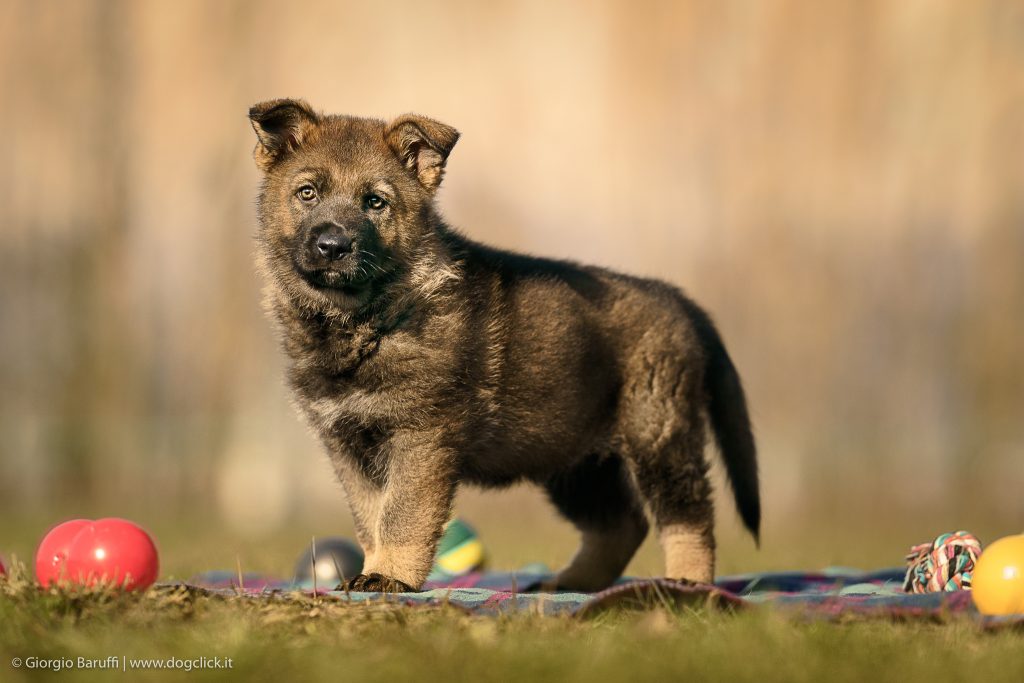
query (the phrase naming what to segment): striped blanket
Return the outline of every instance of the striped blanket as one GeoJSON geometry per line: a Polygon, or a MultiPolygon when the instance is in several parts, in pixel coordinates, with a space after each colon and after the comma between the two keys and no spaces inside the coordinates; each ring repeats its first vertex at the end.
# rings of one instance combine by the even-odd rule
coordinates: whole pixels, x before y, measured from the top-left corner
{"type": "MultiPolygon", "coordinates": [[[[735,610],[766,604],[799,611],[803,615],[834,619],[851,616],[941,620],[960,614],[982,621],[985,625],[1024,624],[1024,617],[1000,618],[981,617],[973,607],[969,591],[910,594],[903,591],[904,568],[865,572],[847,569],[831,569],[820,572],[784,572],[723,576],[712,585],[690,584],[657,578],[624,578],[606,590],[597,593],[541,592],[538,588],[553,576],[544,566],[530,566],[515,572],[478,572],[455,578],[428,582],[421,592],[391,595],[376,593],[348,593],[318,589],[316,593],[339,600],[365,604],[386,602],[414,606],[451,606],[475,614],[500,614],[520,611],[547,615],[564,614],[585,618],[612,608],[650,609],[660,606],[711,606],[735,610]]],[[[242,576],[229,572],[210,572],[194,577],[186,585],[215,593],[254,596],[302,591],[311,593],[314,586],[251,574],[242,576]]]]}

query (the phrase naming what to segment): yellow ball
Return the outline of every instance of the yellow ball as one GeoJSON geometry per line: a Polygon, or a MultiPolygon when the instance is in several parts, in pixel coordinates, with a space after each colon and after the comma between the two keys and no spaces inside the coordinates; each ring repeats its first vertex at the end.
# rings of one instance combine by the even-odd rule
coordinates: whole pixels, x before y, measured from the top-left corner
{"type": "Polygon", "coordinates": [[[1024,535],[1005,537],[996,541],[983,550],[972,573],[972,598],[978,610],[985,615],[1001,615],[1024,614],[1024,535]]]}

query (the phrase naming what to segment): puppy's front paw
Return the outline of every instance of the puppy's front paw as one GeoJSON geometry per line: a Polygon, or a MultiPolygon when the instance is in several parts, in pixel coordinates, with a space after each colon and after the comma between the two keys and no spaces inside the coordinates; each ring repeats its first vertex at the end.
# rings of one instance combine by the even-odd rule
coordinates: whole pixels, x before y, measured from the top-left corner
{"type": "Polygon", "coordinates": [[[392,593],[417,592],[411,586],[399,580],[384,576],[378,573],[360,574],[339,584],[337,590],[349,592],[377,592],[392,593]]]}
{"type": "Polygon", "coordinates": [[[702,582],[693,580],[686,578],[681,577],[677,578],[666,577],[667,580],[690,587],[694,586],[698,586],[705,585],[711,582],[702,582]]]}

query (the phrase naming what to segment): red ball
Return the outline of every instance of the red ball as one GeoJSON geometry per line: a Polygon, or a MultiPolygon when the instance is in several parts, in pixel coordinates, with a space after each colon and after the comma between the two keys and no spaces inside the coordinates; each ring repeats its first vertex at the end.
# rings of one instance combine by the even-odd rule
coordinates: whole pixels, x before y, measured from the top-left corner
{"type": "Polygon", "coordinates": [[[116,518],[106,518],[94,521],[78,519],[59,524],[49,531],[40,544],[36,554],[36,576],[41,585],[48,586],[52,583],[83,585],[107,584],[130,590],[143,590],[155,582],[158,572],[158,553],[152,538],[140,527],[127,520],[116,518]]]}
{"type": "Polygon", "coordinates": [[[68,578],[67,563],[69,555],[69,548],[73,540],[82,529],[92,523],[89,519],[75,519],[56,525],[45,535],[36,552],[35,564],[37,580],[44,586],[48,586],[52,582],[68,578]]]}
{"type": "Polygon", "coordinates": [[[6,575],[6,568],[3,562],[2,558],[0,558],[0,575],[6,575]]]}

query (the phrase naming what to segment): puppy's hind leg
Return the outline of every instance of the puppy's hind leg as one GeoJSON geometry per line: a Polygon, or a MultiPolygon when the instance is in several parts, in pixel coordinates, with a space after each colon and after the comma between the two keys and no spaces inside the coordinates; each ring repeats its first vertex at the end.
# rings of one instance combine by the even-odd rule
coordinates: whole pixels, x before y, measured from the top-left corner
{"type": "Polygon", "coordinates": [[[558,510],[578,528],[582,535],[581,546],[569,564],[555,578],[556,587],[590,592],[606,588],[619,577],[648,532],[648,523],[629,476],[619,456],[589,456],[580,463],[550,479],[545,485],[548,495],[558,510]]]}
{"type": "Polygon", "coordinates": [[[665,557],[665,577],[704,583],[713,582],[715,561],[714,516],[711,485],[707,475],[707,465],[704,455],[703,425],[697,421],[687,433],[678,434],[657,450],[637,457],[636,474],[637,484],[655,519],[659,541],[665,557]]]}

